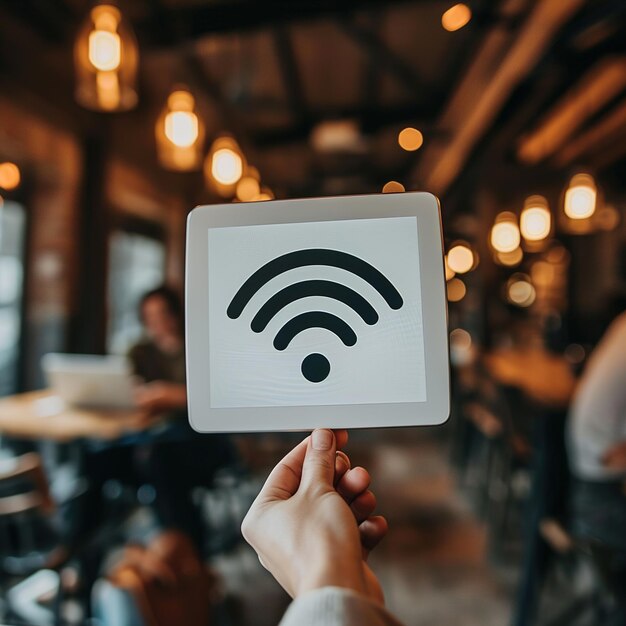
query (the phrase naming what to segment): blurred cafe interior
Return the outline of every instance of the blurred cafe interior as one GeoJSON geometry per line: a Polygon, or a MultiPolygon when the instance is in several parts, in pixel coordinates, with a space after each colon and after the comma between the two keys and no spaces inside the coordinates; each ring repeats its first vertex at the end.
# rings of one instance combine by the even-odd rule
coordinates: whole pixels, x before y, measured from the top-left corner
{"type": "Polygon", "coordinates": [[[384,589],[388,609],[406,626],[626,625],[626,52],[626,2],[616,0],[290,0],[0,0],[0,623],[33,625],[270,626],[278,624],[290,600],[241,537],[240,523],[271,468],[302,437],[295,432],[204,437],[190,431],[186,417],[182,302],[186,215],[196,205],[311,197],[429,191],[441,200],[444,238],[452,383],[452,415],[443,427],[351,431],[348,449],[354,464],[366,466],[390,532],[369,559],[384,589]],[[74,375],[130,373],[115,391],[87,408],[59,398],[57,386],[71,379],[74,375]]]}

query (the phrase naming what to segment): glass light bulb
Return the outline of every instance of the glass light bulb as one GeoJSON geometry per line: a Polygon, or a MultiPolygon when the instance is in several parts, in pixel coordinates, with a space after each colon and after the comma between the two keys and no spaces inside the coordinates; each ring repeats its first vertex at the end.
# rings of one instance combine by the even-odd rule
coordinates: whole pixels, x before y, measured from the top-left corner
{"type": "Polygon", "coordinates": [[[540,241],[546,238],[550,234],[551,226],[551,215],[546,198],[542,196],[536,195],[526,199],[524,207],[520,216],[520,228],[522,236],[528,241],[540,241]]]}
{"type": "Polygon", "coordinates": [[[535,289],[531,283],[525,280],[516,280],[509,285],[508,292],[508,298],[512,303],[522,307],[528,307],[534,302],[536,295],[535,289]]]}
{"type": "Polygon", "coordinates": [[[572,219],[585,219],[591,217],[595,211],[596,207],[597,191],[593,178],[587,174],[577,174],[571,179],[570,184],[565,194],[564,209],[566,215],[572,219]]]}
{"type": "Polygon", "coordinates": [[[103,72],[113,71],[119,68],[121,61],[121,40],[117,33],[104,30],[94,30],[89,35],[89,60],[96,69],[103,72]]]}
{"type": "Polygon", "coordinates": [[[490,238],[492,247],[499,252],[505,253],[514,251],[520,245],[520,233],[519,229],[515,223],[510,221],[497,222],[492,228],[490,238]]]}
{"type": "Polygon", "coordinates": [[[539,241],[546,238],[550,232],[551,222],[551,217],[549,211],[540,207],[532,207],[522,212],[520,220],[521,232],[525,239],[531,241],[539,241]]]}
{"type": "Polygon", "coordinates": [[[185,111],[172,111],[165,116],[165,135],[173,144],[179,147],[184,148],[192,146],[198,138],[199,133],[197,116],[193,112],[185,111]]]}
{"type": "Polygon", "coordinates": [[[218,149],[212,156],[211,173],[214,179],[219,183],[225,185],[230,185],[234,184],[241,178],[243,171],[243,162],[241,156],[231,149],[227,148],[218,149]]]}
{"type": "Polygon", "coordinates": [[[459,274],[465,273],[471,270],[474,265],[474,255],[471,249],[465,245],[459,244],[450,249],[447,256],[447,264],[450,270],[459,274]]]}

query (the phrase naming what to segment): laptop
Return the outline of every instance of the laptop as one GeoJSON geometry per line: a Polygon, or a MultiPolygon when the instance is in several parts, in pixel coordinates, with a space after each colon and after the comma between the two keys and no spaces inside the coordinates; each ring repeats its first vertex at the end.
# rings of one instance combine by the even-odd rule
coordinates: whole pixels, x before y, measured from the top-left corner
{"type": "Polygon", "coordinates": [[[130,409],[134,407],[133,394],[135,383],[130,364],[125,357],[111,356],[47,353],[42,359],[42,367],[48,384],[68,405],[87,408],[114,409],[130,409]]]}

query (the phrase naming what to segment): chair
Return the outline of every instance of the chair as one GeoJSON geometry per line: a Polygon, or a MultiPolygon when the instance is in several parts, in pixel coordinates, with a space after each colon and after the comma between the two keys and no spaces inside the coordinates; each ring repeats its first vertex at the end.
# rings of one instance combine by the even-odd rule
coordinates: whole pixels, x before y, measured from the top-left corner
{"type": "Polygon", "coordinates": [[[39,616],[46,614],[46,623],[56,624],[60,623],[59,611],[61,599],[60,577],[57,570],[67,561],[67,552],[61,545],[53,521],[55,508],[40,456],[32,451],[14,458],[4,458],[0,464],[0,583],[5,589],[10,588],[7,594],[7,612],[27,620],[35,603],[44,595],[54,599],[49,610],[37,605],[36,612],[39,616]]]}

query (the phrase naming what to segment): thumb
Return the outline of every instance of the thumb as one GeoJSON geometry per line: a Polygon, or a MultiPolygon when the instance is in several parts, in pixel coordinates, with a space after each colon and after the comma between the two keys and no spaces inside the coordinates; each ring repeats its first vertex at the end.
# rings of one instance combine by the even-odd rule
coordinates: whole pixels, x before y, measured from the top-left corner
{"type": "Polygon", "coordinates": [[[302,474],[301,485],[306,489],[313,487],[324,487],[333,488],[334,474],[335,470],[336,442],[335,436],[332,430],[326,429],[315,429],[309,440],[303,465],[302,474]]]}

